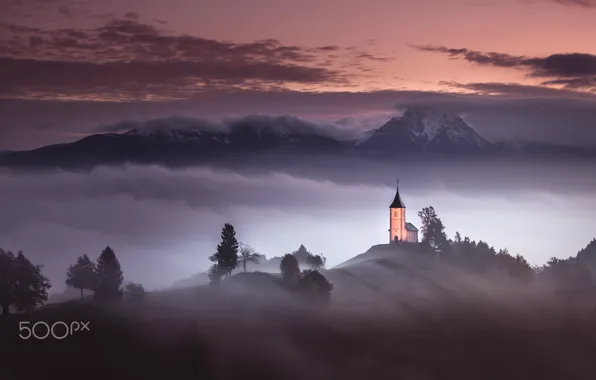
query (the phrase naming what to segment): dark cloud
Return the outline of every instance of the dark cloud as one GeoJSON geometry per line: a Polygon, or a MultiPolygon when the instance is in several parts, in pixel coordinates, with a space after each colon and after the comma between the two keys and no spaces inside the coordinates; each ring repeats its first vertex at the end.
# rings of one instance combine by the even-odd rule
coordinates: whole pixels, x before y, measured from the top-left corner
{"type": "Polygon", "coordinates": [[[543,84],[558,84],[570,89],[582,89],[592,91],[596,90],[594,78],[596,74],[596,55],[578,53],[556,54],[545,57],[535,57],[515,56],[503,53],[474,51],[465,48],[455,49],[441,46],[424,45],[426,46],[412,46],[420,51],[443,53],[454,59],[462,59],[475,64],[497,67],[520,69],[526,71],[530,77],[557,78],[557,80],[544,82],[543,84]]]}
{"type": "Polygon", "coordinates": [[[124,15],[125,18],[134,20],[138,20],[140,17],[138,13],[134,12],[126,12],[124,15]]]}
{"type": "Polygon", "coordinates": [[[374,56],[363,51],[349,51],[337,46],[307,48],[281,44],[278,40],[269,39],[247,43],[221,41],[185,35],[167,35],[153,25],[139,22],[137,13],[128,12],[123,19],[112,19],[98,28],[84,30],[72,29],[44,30],[37,28],[3,24],[0,28],[9,36],[0,42],[0,71],[4,74],[0,80],[0,96],[6,98],[102,98],[109,97],[114,100],[136,99],[155,100],[186,98],[190,94],[207,90],[227,88],[273,89],[282,88],[289,84],[349,86],[351,78],[365,75],[349,68],[357,67],[363,70],[365,61],[387,61],[393,58],[374,56]]]}
{"type": "Polygon", "coordinates": [[[536,2],[545,2],[545,1],[557,3],[563,5],[576,6],[589,8],[594,7],[596,7],[596,1],[594,0],[524,0],[522,1],[535,3],[536,2]]]}
{"type": "Polygon", "coordinates": [[[362,131],[381,126],[388,118],[413,105],[428,106],[463,115],[482,135],[491,140],[523,140],[577,144],[596,144],[596,131],[593,124],[596,119],[596,95],[544,87],[502,83],[480,83],[462,84],[447,82],[442,84],[451,88],[451,92],[393,91],[357,92],[328,92],[320,93],[289,91],[213,91],[195,94],[185,100],[162,102],[146,102],[38,101],[10,100],[0,101],[0,149],[27,149],[49,144],[71,141],[97,131],[98,125],[111,126],[112,130],[124,130],[113,126],[123,120],[134,120],[134,126],[148,120],[172,117],[211,120],[219,124],[229,118],[238,118],[256,113],[274,116],[292,115],[318,125],[334,124],[338,127],[362,131]]]}

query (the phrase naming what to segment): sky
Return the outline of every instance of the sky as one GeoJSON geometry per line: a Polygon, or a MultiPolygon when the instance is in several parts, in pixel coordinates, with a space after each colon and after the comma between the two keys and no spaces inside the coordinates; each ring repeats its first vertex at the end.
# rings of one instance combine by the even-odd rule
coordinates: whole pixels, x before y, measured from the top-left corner
{"type": "Polygon", "coordinates": [[[461,115],[486,138],[494,140],[521,139],[576,144],[596,144],[596,44],[596,2],[589,0],[355,0],[351,1],[289,0],[197,0],[0,0],[0,150],[29,149],[52,143],[72,141],[123,120],[140,120],[177,115],[205,118],[241,117],[250,114],[291,115],[317,122],[347,124],[360,129],[375,128],[410,105],[428,105],[461,115]]]}

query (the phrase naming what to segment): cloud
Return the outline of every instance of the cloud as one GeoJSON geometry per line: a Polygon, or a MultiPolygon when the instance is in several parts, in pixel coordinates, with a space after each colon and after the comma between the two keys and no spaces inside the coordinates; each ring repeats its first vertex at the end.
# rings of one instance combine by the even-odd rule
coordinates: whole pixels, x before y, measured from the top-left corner
{"type": "Polygon", "coordinates": [[[217,89],[267,89],[285,88],[289,85],[346,87],[354,77],[363,76],[366,61],[387,61],[393,58],[374,56],[364,51],[344,49],[338,46],[325,46],[309,48],[282,44],[278,40],[268,39],[246,43],[213,40],[194,36],[166,34],[153,25],[139,22],[137,13],[128,12],[123,19],[111,19],[97,28],[44,30],[38,28],[7,24],[0,25],[8,37],[0,42],[0,69],[4,74],[0,80],[0,97],[35,98],[115,100],[160,100],[185,98],[194,93],[217,89]]]}
{"type": "Polygon", "coordinates": [[[572,6],[577,6],[587,8],[596,7],[596,1],[594,0],[523,0],[521,1],[532,3],[542,2],[549,1],[547,2],[552,2],[563,5],[572,6]]]}
{"type": "Polygon", "coordinates": [[[414,45],[413,48],[421,51],[443,53],[454,59],[462,59],[474,64],[497,67],[517,69],[526,71],[530,77],[549,78],[559,78],[555,81],[544,81],[544,85],[559,84],[568,89],[582,89],[590,91],[596,91],[596,55],[580,53],[554,54],[546,57],[535,57],[515,56],[503,53],[491,52],[482,52],[461,48],[455,49],[442,46],[425,45],[425,46],[414,45]]]}
{"type": "Polygon", "coordinates": [[[596,144],[596,133],[593,122],[596,118],[596,95],[544,87],[504,83],[467,83],[442,82],[451,90],[442,92],[403,91],[342,92],[254,91],[217,91],[195,94],[188,99],[164,102],[136,102],[44,101],[10,100],[0,101],[0,149],[29,149],[49,144],[72,141],[98,131],[99,124],[119,131],[117,124],[124,120],[134,120],[130,126],[142,124],[146,120],[172,117],[207,120],[219,125],[229,119],[238,119],[256,112],[271,118],[290,115],[318,125],[334,125],[339,129],[349,129],[349,133],[378,127],[410,105],[428,106],[463,115],[482,135],[491,140],[522,140],[578,144],[596,144]]]}
{"type": "Polygon", "coordinates": [[[250,115],[238,118],[228,118],[216,121],[198,118],[175,116],[144,120],[125,120],[114,124],[100,125],[96,131],[100,133],[120,133],[129,131],[134,129],[150,133],[174,131],[227,131],[234,129],[249,127],[256,130],[273,130],[283,134],[302,135],[320,135],[329,136],[339,139],[353,138],[360,135],[361,129],[355,126],[353,121],[351,126],[344,123],[315,123],[288,115],[277,116],[263,115],[250,115]]]}

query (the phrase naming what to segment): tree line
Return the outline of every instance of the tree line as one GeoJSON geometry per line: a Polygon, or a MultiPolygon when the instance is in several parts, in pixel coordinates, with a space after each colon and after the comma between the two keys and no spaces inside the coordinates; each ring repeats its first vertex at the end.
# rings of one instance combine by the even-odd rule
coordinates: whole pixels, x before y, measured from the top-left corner
{"type": "Polygon", "coordinates": [[[419,247],[420,251],[434,255],[439,259],[467,271],[480,274],[496,271],[507,274],[508,276],[525,284],[536,283],[550,288],[555,295],[563,296],[567,298],[585,295],[593,296],[596,292],[596,238],[590,242],[574,256],[563,259],[553,257],[544,264],[539,266],[532,266],[521,254],[511,255],[507,249],[501,249],[497,250],[482,240],[476,242],[467,237],[462,238],[460,233],[456,232],[453,239],[449,239],[446,234],[444,225],[433,207],[429,206],[422,209],[418,214],[421,220],[421,232],[422,238],[419,247]]]}
{"type": "MultiPolygon", "coordinates": [[[[325,266],[326,258],[321,254],[315,255],[308,251],[304,245],[300,245],[297,250],[282,257],[280,261],[279,268],[287,288],[307,296],[316,301],[328,301],[333,287],[320,271],[325,266]],[[306,263],[310,268],[300,271],[300,262],[306,263]]],[[[213,263],[208,272],[212,287],[218,287],[223,279],[227,279],[238,265],[242,265],[243,271],[247,271],[246,263],[252,263],[259,264],[266,260],[266,256],[258,253],[249,245],[237,242],[235,227],[227,222],[221,230],[221,241],[218,245],[215,253],[209,259],[213,263]]]]}

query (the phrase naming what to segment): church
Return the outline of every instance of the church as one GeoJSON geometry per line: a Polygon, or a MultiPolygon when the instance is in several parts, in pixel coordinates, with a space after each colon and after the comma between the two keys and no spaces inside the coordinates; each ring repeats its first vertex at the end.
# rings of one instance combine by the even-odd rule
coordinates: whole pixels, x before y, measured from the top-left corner
{"type": "Polygon", "coordinates": [[[390,243],[402,242],[417,243],[418,241],[418,229],[413,224],[406,222],[406,207],[401,198],[399,192],[399,180],[398,178],[396,193],[393,201],[389,207],[390,209],[390,224],[389,233],[390,243]]]}

